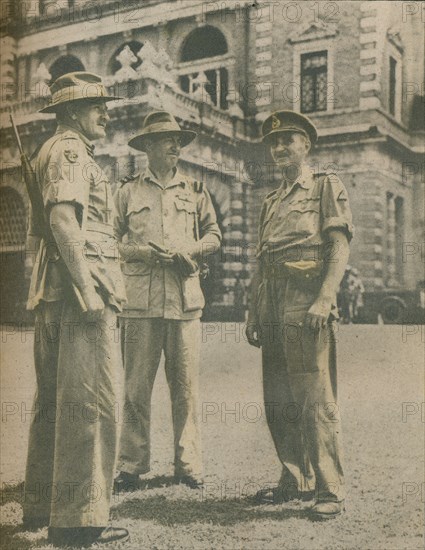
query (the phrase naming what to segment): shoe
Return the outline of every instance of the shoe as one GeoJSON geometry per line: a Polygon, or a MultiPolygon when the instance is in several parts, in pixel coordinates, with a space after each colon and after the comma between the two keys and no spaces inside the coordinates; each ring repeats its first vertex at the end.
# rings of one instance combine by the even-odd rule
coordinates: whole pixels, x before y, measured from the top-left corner
{"type": "Polygon", "coordinates": [[[338,501],[321,501],[323,502],[318,502],[312,507],[310,511],[311,519],[314,521],[321,521],[335,518],[340,515],[345,511],[344,501],[336,502],[338,501]]]}
{"type": "Polygon", "coordinates": [[[129,533],[127,529],[123,528],[109,526],[103,530],[100,535],[96,538],[94,542],[98,544],[105,544],[120,540],[121,541],[126,541],[129,537],[129,533]]]}
{"type": "Polygon", "coordinates": [[[193,476],[189,475],[181,475],[179,476],[175,476],[175,482],[178,484],[184,484],[188,486],[189,488],[194,489],[200,489],[203,485],[203,480],[201,479],[194,478],[193,476]]]}
{"type": "Polygon", "coordinates": [[[107,526],[106,528],[98,527],[61,528],[50,527],[48,531],[48,542],[55,546],[64,547],[85,547],[90,546],[95,543],[98,544],[105,544],[120,540],[123,541],[129,537],[129,533],[127,529],[107,526]]]}
{"type": "Polygon", "coordinates": [[[132,474],[125,472],[121,471],[114,481],[113,491],[115,495],[116,494],[122,492],[132,492],[140,488],[140,482],[138,474],[132,474]]]}
{"type": "Polygon", "coordinates": [[[47,527],[49,524],[50,518],[48,517],[24,517],[23,520],[22,525],[22,529],[26,531],[35,531],[42,528],[47,527]]]}
{"type": "Polygon", "coordinates": [[[259,504],[280,504],[291,501],[296,500],[300,500],[306,502],[314,499],[314,491],[306,491],[300,492],[293,489],[289,490],[283,487],[278,485],[278,486],[260,490],[255,495],[255,501],[259,504]]]}

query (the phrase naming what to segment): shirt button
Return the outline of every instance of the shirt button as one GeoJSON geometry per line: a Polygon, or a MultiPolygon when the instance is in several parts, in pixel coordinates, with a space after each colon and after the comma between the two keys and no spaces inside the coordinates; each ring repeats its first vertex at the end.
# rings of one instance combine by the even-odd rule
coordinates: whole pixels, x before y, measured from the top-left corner
{"type": "Polygon", "coordinates": [[[169,212],[168,209],[165,209],[163,212],[164,216],[167,216],[169,212]]]}
{"type": "Polygon", "coordinates": [[[168,239],[169,238],[169,234],[168,233],[164,233],[164,239],[168,239]]]}

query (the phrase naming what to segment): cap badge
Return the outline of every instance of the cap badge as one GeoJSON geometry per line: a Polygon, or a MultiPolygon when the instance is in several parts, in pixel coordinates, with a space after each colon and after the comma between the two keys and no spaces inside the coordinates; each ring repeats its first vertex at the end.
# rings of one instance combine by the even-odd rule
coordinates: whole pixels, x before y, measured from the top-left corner
{"type": "Polygon", "coordinates": [[[272,117],[272,129],[274,130],[280,127],[281,123],[279,119],[279,118],[274,115],[272,117]]]}

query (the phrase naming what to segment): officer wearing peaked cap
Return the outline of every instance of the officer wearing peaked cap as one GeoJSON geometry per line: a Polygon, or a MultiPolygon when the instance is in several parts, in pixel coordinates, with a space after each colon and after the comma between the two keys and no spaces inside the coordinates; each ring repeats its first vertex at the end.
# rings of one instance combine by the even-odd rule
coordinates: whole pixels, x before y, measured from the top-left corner
{"type": "Polygon", "coordinates": [[[281,173],[281,185],[264,199],[259,222],[258,269],[252,281],[249,316],[246,332],[249,343],[262,349],[263,383],[268,425],[283,468],[279,486],[258,492],[260,502],[280,502],[298,498],[307,500],[316,495],[316,502],[311,510],[312,518],[317,520],[333,518],[343,511],[344,487],[340,443],[340,423],[336,398],[336,358],[333,325],[336,318],[336,294],[347,263],[352,232],[351,214],[346,190],[336,175],[315,177],[305,162],[310,148],[317,140],[317,131],[309,118],[291,111],[278,111],[267,117],[262,126],[263,139],[281,173]]]}
{"type": "Polygon", "coordinates": [[[115,379],[119,373],[119,358],[114,340],[116,316],[125,300],[125,290],[117,258],[118,252],[113,230],[113,200],[108,180],[94,159],[94,140],[105,137],[105,128],[108,121],[106,102],[117,99],[106,92],[99,76],[85,72],[76,72],[62,75],[51,85],[52,101],[42,112],[56,114],[58,125],[55,134],[42,145],[35,160],[35,171],[44,202],[44,215],[50,227],[53,242],[41,241],[32,276],[28,306],[36,315],[36,335],[34,349],[37,389],[34,409],[38,411],[31,426],[25,484],[24,523],[29,527],[49,526],[49,539],[52,544],[80,546],[93,543],[106,543],[126,538],[129,533],[124,529],[108,527],[117,436],[114,408],[117,399],[115,379]],[[47,412],[49,408],[57,412],[55,423],[47,412]],[[51,489],[51,502],[46,496],[51,489]]]}
{"type": "Polygon", "coordinates": [[[131,420],[123,423],[118,464],[120,473],[115,482],[116,492],[137,487],[139,475],[150,471],[150,405],[153,386],[162,351],[165,356],[165,370],[171,393],[175,449],[174,454],[175,479],[196,488],[202,480],[202,459],[198,411],[198,378],[200,347],[200,319],[204,302],[199,279],[199,267],[204,256],[218,251],[221,237],[210,196],[205,187],[182,174],[177,167],[180,150],[195,138],[195,131],[182,130],[170,112],[160,111],[151,113],[146,117],[140,134],[130,140],[130,146],[145,152],[148,158],[148,168],[137,180],[126,183],[115,194],[116,209],[115,230],[119,240],[128,300],[123,313],[123,355],[125,370],[125,409],[131,420]]]}

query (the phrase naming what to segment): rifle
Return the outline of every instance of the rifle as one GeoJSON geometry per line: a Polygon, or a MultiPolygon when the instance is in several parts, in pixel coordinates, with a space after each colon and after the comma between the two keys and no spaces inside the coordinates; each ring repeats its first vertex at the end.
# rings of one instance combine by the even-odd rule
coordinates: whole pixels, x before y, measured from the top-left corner
{"type": "MultiPolygon", "coordinates": [[[[31,205],[34,231],[34,235],[43,239],[46,244],[55,242],[48,222],[45,216],[44,201],[37,181],[36,174],[32,167],[28,158],[24,152],[19,133],[15,124],[12,114],[9,114],[10,120],[20,154],[20,158],[23,171],[23,177],[31,205]]],[[[87,308],[85,303],[79,290],[75,284],[71,282],[72,289],[79,304],[82,311],[86,312],[87,308]]]]}

